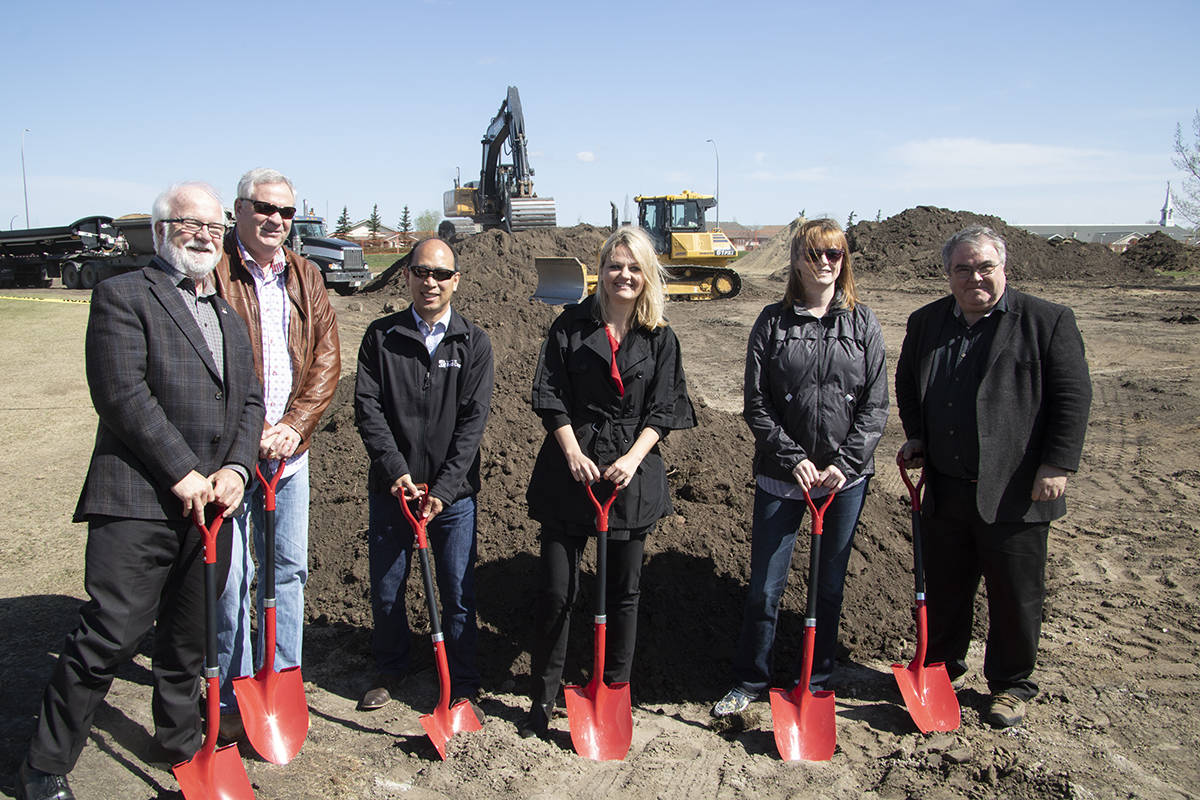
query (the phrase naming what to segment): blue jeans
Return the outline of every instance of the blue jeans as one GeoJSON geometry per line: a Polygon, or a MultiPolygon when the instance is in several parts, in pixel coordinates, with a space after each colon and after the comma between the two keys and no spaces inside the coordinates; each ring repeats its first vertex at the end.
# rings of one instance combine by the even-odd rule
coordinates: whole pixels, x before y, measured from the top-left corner
{"type": "MultiPolygon", "coordinates": [[[[265,553],[265,497],[263,485],[255,479],[247,489],[240,513],[233,517],[233,547],[230,570],[220,601],[219,612],[221,620],[218,639],[222,711],[237,707],[231,683],[234,678],[253,674],[263,661],[264,634],[263,611],[264,586],[260,583],[257,588],[255,606],[258,616],[256,643],[251,650],[250,590],[255,574],[254,554],[265,553]],[[253,554],[248,543],[251,528],[253,532],[253,554]]],[[[280,479],[276,493],[275,531],[276,545],[275,561],[276,635],[275,670],[301,665],[304,615],[303,593],[308,574],[309,471],[307,461],[295,474],[280,479]]]]}
{"type": "MultiPolygon", "coordinates": [[[[773,649],[779,606],[787,581],[797,533],[807,511],[806,501],[782,499],[756,487],[751,546],[751,576],[734,663],[734,675],[740,689],[749,695],[758,696],[769,686],[773,668],[773,649]]],[[[810,686],[814,691],[823,688],[833,672],[845,577],[855,529],[864,503],[869,478],[838,494],[825,512],[818,577],[815,647],[810,686]]],[[[813,500],[819,507],[823,500],[813,500]]]]}
{"type": "MultiPolygon", "coordinates": [[[[441,606],[440,612],[451,679],[451,697],[471,696],[479,687],[480,680],[476,662],[477,627],[474,570],[476,558],[476,509],[474,497],[466,497],[448,506],[428,524],[427,533],[441,606]]],[[[396,674],[407,673],[410,657],[410,632],[405,601],[405,592],[413,557],[415,535],[396,498],[389,494],[370,492],[369,497],[369,560],[374,628],[372,645],[378,671],[396,674]]]]}

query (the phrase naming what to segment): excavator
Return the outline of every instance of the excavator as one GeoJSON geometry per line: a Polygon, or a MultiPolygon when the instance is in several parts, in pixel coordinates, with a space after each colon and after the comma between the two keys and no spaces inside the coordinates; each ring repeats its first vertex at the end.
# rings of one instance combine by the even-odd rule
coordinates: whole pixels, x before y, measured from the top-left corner
{"type": "MultiPolygon", "coordinates": [[[[638,223],[649,235],[667,275],[666,292],[671,299],[706,300],[727,299],[738,295],[742,278],[728,265],[736,256],[736,250],[726,235],[718,229],[708,229],[704,213],[715,205],[715,197],[686,191],[679,194],[637,196],[638,223]]],[[[534,259],[539,281],[534,297],[550,304],[577,303],[596,290],[598,275],[590,272],[577,258],[539,257],[534,259]]],[[[614,205],[614,230],[616,225],[614,205]]]]}
{"type": "Polygon", "coordinates": [[[556,226],[556,207],[553,198],[536,196],[533,185],[534,171],[530,165],[526,143],[525,124],[518,88],[510,86],[497,114],[491,121],[482,139],[482,163],[479,180],[461,185],[456,177],[454,188],[445,192],[443,198],[443,212],[446,218],[438,226],[438,235],[446,240],[490,229],[502,228],[510,233],[535,228],[556,226]],[[507,143],[513,163],[499,163],[507,143]]]}

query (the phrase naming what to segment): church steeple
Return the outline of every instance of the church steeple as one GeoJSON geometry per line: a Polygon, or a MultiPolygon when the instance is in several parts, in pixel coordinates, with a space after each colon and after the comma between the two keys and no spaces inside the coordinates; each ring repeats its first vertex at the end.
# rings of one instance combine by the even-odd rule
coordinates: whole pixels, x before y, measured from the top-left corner
{"type": "Polygon", "coordinates": [[[1165,201],[1161,211],[1159,225],[1165,227],[1174,224],[1173,218],[1174,214],[1174,209],[1172,201],[1169,182],[1168,181],[1165,201]]]}

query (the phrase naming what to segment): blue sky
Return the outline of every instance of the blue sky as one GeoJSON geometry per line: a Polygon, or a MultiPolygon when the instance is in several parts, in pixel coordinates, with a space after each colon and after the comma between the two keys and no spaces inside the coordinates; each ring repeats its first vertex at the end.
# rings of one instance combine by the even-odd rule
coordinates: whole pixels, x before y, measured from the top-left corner
{"type": "Polygon", "coordinates": [[[1013,223],[1099,223],[1156,221],[1168,180],[1180,181],[1170,160],[1176,123],[1188,124],[1198,106],[1200,3],[984,3],[626,2],[622,3],[426,1],[365,3],[22,3],[6,10],[0,73],[5,76],[0,131],[0,227],[24,226],[21,162],[22,129],[32,226],[65,224],[80,216],[148,211],[154,195],[174,180],[213,181],[231,206],[237,176],[253,166],[273,166],[292,176],[302,200],[335,218],[344,206],[359,220],[377,203],[384,222],[394,226],[406,204],[413,214],[436,208],[460,166],[464,180],[478,177],[481,135],[512,84],[521,92],[537,192],[556,198],[560,224],[607,223],[610,200],[621,208],[635,194],[716,190],[716,155],[720,157],[720,218],[748,224],[782,224],[799,212],[885,217],[918,204],[996,214],[1013,223]]]}

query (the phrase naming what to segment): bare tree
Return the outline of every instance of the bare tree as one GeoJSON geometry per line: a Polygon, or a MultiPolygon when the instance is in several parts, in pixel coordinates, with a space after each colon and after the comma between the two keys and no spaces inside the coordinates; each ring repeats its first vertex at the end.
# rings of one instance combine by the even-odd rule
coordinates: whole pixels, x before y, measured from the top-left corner
{"type": "Polygon", "coordinates": [[[1200,110],[1197,110],[1192,122],[1192,141],[1185,141],[1181,125],[1177,124],[1174,151],[1173,164],[1186,174],[1181,189],[1172,192],[1173,201],[1179,213],[1194,225],[1200,226],[1200,110]]]}

